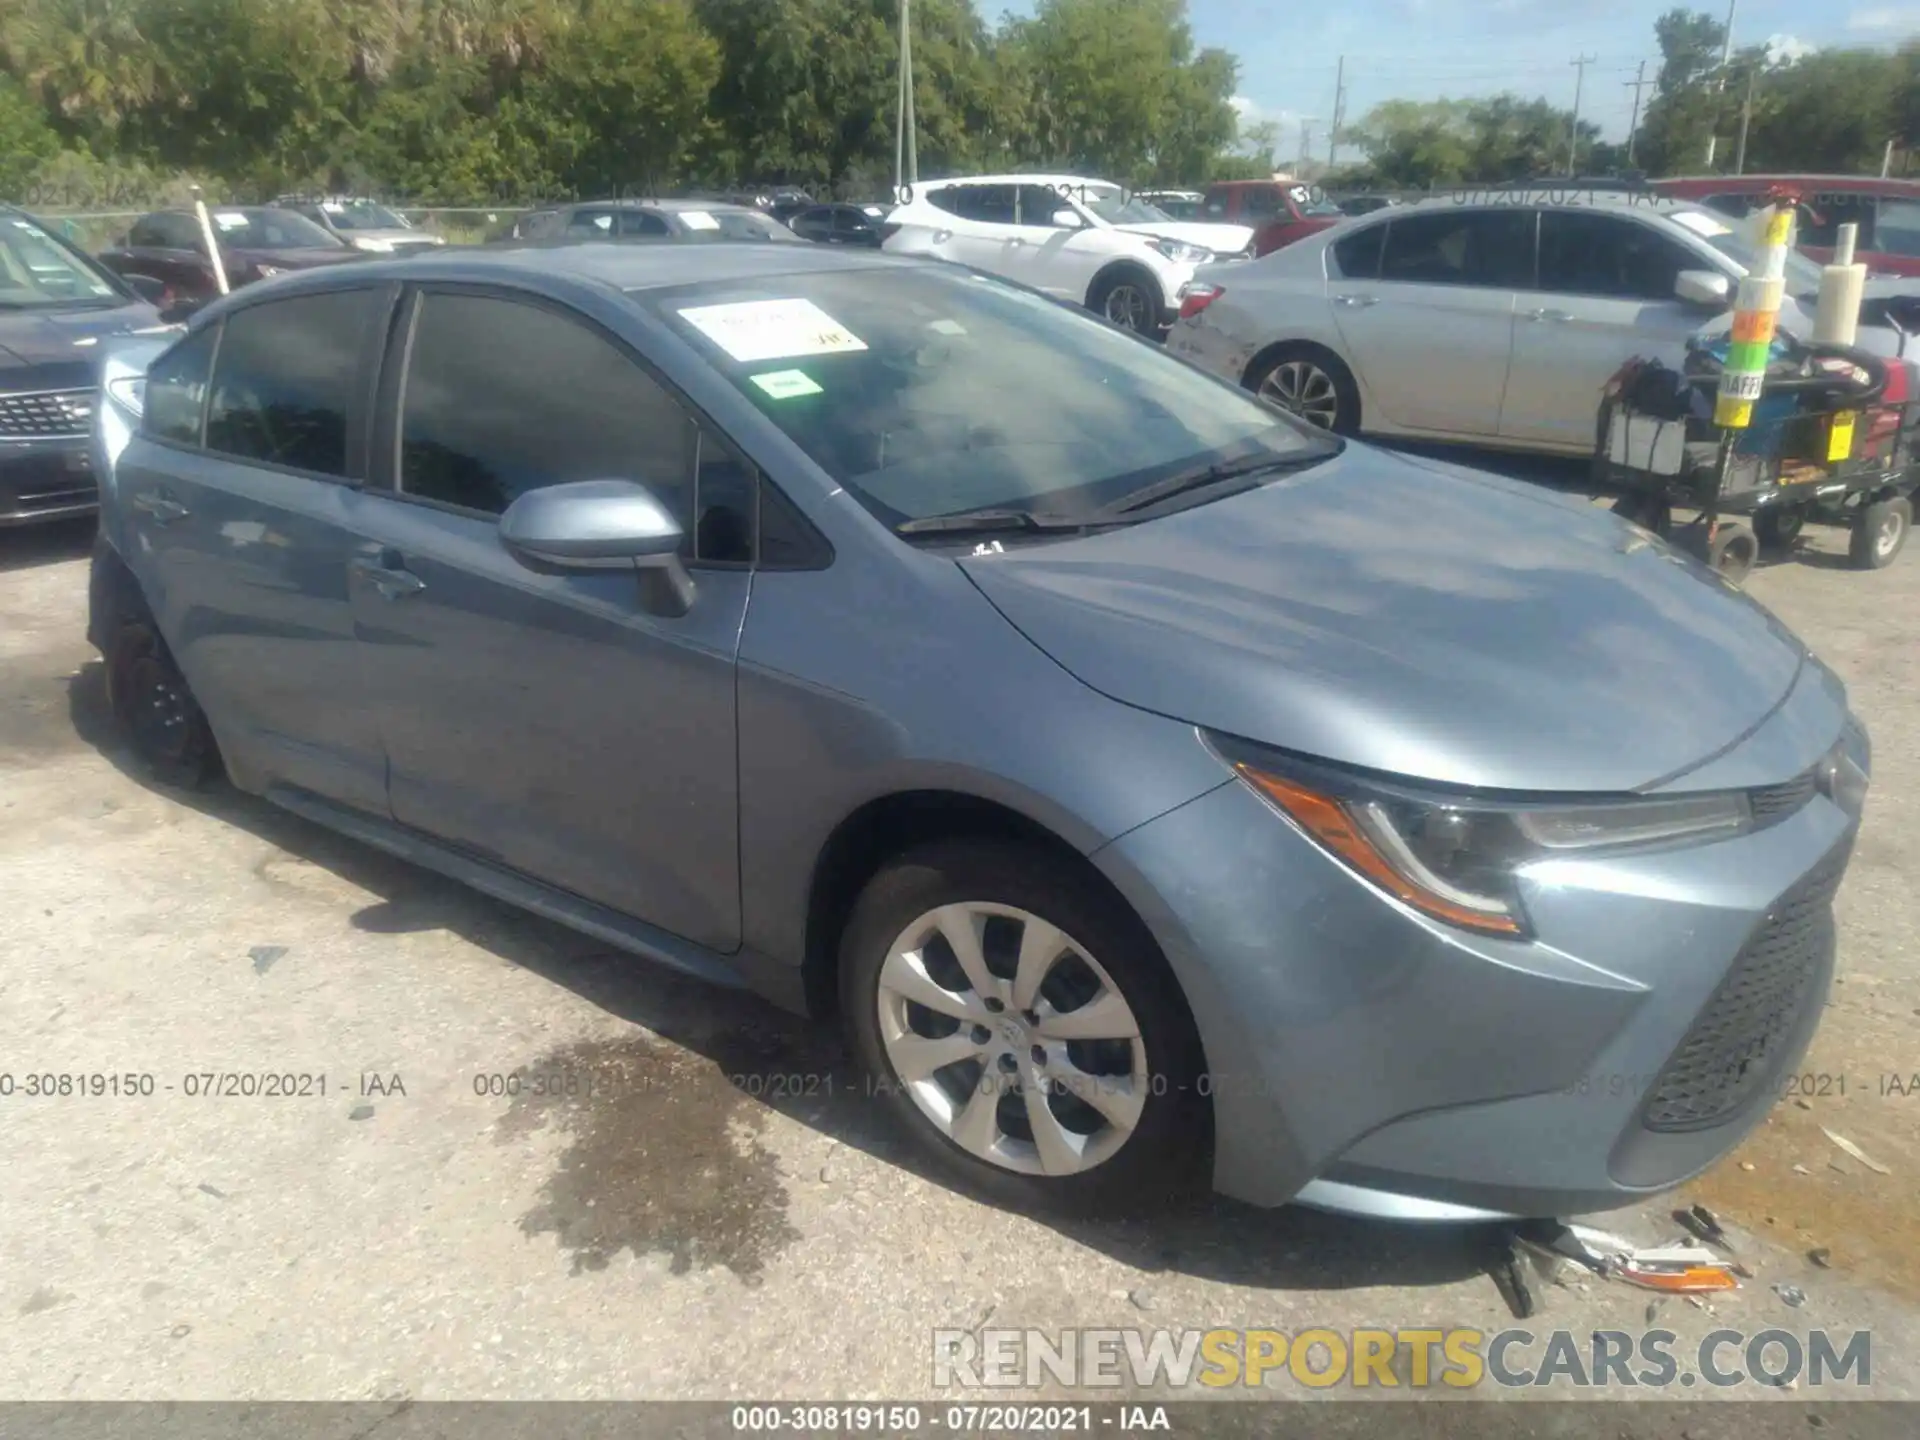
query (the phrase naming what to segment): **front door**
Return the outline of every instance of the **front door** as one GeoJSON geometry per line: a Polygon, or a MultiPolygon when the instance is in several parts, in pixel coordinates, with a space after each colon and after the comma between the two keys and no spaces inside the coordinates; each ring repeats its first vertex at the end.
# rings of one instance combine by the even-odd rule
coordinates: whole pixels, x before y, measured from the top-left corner
{"type": "Polygon", "coordinates": [[[1707,262],[1638,217],[1580,209],[1546,209],[1541,214],[1538,286],[1521,294],[1516,312],[1513,362],[1500,424],[1501,438],[1531,446],[1589,454],[1595,445],[1597,414],[1604,385],[1628,359],[1645,356],[1678,368],[1687,338],[1713,319],[1711,313],[1677,299],[1675,284],[1681,270],[1707,268],[1707,262]]]}
{"type": "Polygon", "coordinates": [[[433,289],[417,293],[402,347],[407,367],[388,406],[399,432],[380,441],[393,471],[373,540],[355,557],[353,602],[389,758],[391,813],[402,824],[688,939],[724,951],[739,945],[735,656],[750,585],[750,474],[630,352],[573,312],[495,293],[433,289]],[[628,479],[647,485],[683,517],[698,592],[684,616],[652,611],[634,570],[543,575],[518,563],[499,543],[496,519],[519,494],[541,486],[587,479],[628,479]]]}
{"type": "Polygon", "coordinates": [[[382,285],[242,306],[163,356],[149,376],[142,432],[116,464],[116,482],[129,531],[124,548],[167,642],[206,712],[220,723],[218,738],[231,768],[252,789],[288,784],[373,813],[385,812],[385,764],[378,725],[368,707],[346,583],[365,503],[355,486],[364,462],[362,378],[371,371],[394,292],[382,285]]]}
{"type": "Polygon", "coordinates": [[[1512,351],[1516,292],[1532,280],[1533,211],[1508,208],[1473,209],[1442,207],[1389,221],[1376,278],[1330,278],[1327,290],[1344,347],[1366,389],[1370,411],[1363,424],[1465,438],[1491,438],[1496,434],[1512,351]]]}

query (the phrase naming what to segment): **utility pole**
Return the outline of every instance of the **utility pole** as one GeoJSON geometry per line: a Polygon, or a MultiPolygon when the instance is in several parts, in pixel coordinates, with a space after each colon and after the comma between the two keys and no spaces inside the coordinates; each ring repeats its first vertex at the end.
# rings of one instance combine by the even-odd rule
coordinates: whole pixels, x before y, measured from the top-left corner
{"type": "Polygon", "coordinates": [[[1328,139],[1328,170],[1335,169],[1339,131],[1344,119],[1345,107],[1344,54],[1338,60],[1335,98],[1328,139]]]}
{"type": "Polygon", "coordinates": [[[1750,70],[1742,112],[1734,169],[1734,175],[1743,175],[1753,104],[1755,87],[1759,71],[1757,65],[1750,70]]]}
{"type": "MultiPolygon", "coordinates": [[[[1733,46],[1733,30],[1737,9],[1737,0],[1729,0],[1728,18],[1726,24],[1722,61],[1716,82],[1715,95],[1724,94],[1726,73],[1730,65],[1733,46]]],[[[1709,137],[1706,155],[1706,165],[1709,171],[1714,166],[1717,144],[1718,108],[1716,104],[1713,122],[1714,130],[1709,137]]]]}
{"type": "Polygon", "coordinates": [[[1579,136],[1579,123],[1585,67],[1596,62],[1598,57],[1588,55],[1579,57],[1570,62],[1576,69],[1576,86],[1570,130],[1568,158],[1568,172],[1570,178],[1578,174],[1577,151],[1579,136]]]}
{"type": "Polygon", "coordinates": [[[1299,122],[1301,126],[1301,137],[1299,149],[1299,157],[1296,169],[1302,177],[1310,160],[1312,127],[1319,117],[1301,117],[1299,122]]]}
{"type": "Polygon", "coordinates": [[[1634,164],[1638,117],[1640,110],[1643,89],[1649,83],[1644,76],[1646,63],[1643,59],[1638,66],[1636,80],[1632,82],[1624,82],[1625,87],[1633,90],[1634,94],[1627,149],[1627,159],[1630,167],[1634,164]]]}
{"type": "Polygon", "coordinates": [[[910,11],[910,0],[900,0],[899,11],[900,36],[898,70],[898,104],[896,128],[896,151],[894,172],[896,200],[904,193],[903,187],[917,184],[917,160],[914,129],[914,101],[912,73],[910,11]]]}

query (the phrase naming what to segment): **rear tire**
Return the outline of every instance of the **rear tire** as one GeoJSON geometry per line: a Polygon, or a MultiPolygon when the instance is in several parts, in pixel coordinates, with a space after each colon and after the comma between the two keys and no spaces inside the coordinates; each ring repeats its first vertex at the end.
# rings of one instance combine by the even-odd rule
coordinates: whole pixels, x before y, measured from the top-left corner
{"type": "Polygon", "coordinates": [[[113,713],[137,760],[157,782],[179,788],[198,788],[220,772],[218,748],[204,715],[165,644],[149,622],[142,620],[123,621],[114,632],[106,655],[108,696],[113,713]]]}
{"type": "Polygon", "coordinates": [[[1006,842],[951,840],[910,851],[879,870],[859,898],[840,943],[840,1001],[854,1051],[875,1092],[930,1159],[961,1184],[1003,1205],[1083,1214],[1163,1204],[1190,1191],[1203,1175],[1212,1133],[1198,1037],[1176,982],[1145,928],[1081,865],[1040,847],[1006,842]],[[1032,984],[1022,987],[1022,956],[1032,960],[1032,984]],[[960,934],[967,957],[945,937],[960,934]]]}
{"type": "Polygon", "coordinates": [[[1896,496],[1869,504],[1861,508],[1855,522],[1850,543],[1850,561],[1856,569],[1877,569],[1890,565],[1903,548],[1911,528],[1912,504],[1906,496],[1896,496]]]}
{"type": "Polygon", "coordinates": [[[1783,553],[1790,550],[1803,529],[1806,515],[1802,506],[1774,506],[1755,513],[1753,524],[1756,535],[1763,550],[1773,553],[1783,553]]]}
{"type": "Polygon", "coordinates": [[[1290,412],[1310,425],[1344,436],[1357,436],[1360,427],[1361,405],[1358,386],[1350,370],[1337,356],[1317,346],[1304,344],[1283,346],[1258,359],[1245,376],[1244,388],[1290,412]]]}
{"type": "Polygon", "coordinates": [[[1742,584],[1758,558],[1759,542],[1752,528],[1744,522],[1723,521],[1719,522],[1706,548],[1706,562],[1723,579],[1735,586],[1742,584]]]}

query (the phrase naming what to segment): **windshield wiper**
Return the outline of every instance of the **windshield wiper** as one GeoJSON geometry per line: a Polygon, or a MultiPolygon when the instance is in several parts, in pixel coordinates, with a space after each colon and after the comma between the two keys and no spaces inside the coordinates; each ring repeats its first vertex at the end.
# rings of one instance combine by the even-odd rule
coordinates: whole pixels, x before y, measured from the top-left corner
{"type": "Polygon", "coordinates": [[[1081,519],[1008,508],[982,508],[909,520],[895,526],[896,533],[902,535],[938,534],[958,534],[1017,531],[1034,532],[1064,532],[1085,530],[1089,522],[1081,519]]]}
{"type": "Polygon", "coordinates": [[[1308,468],[1322,462],[1339,452],[1337,448],[1283,456],[1271,454],[1220,462],[1175,473],[1129,494],[1103,508],[1098,514],[1107,517],[1127,515],[1149,508],[1177,495],[1260,474],[1308,468]]]}

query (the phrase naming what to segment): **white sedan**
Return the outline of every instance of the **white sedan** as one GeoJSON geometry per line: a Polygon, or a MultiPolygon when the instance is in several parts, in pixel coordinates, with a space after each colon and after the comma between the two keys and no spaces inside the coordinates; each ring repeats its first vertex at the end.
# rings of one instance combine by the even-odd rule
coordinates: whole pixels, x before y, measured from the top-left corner
{"type": "MultiPolygon", "coordinates": [[[[1510,193],[1475,203],[1447,198],[1379,212],[1303,239],[1253,262],[1210,267],[1197,275],[1167,341],[1171,351],[1335,431],[1569,454],[1591,454],[1601,388],[1626,360],[1640,355],[1679,365],[1687,339],[1724,317],[1755,253],[1749,241],[1717,214],[1692,206],[1635,195],[1510,193]]],[[[1782,328],[1808,335],[1819,282],[1819,268],[1797,255],[1789,258],[1782,328]]]]}

